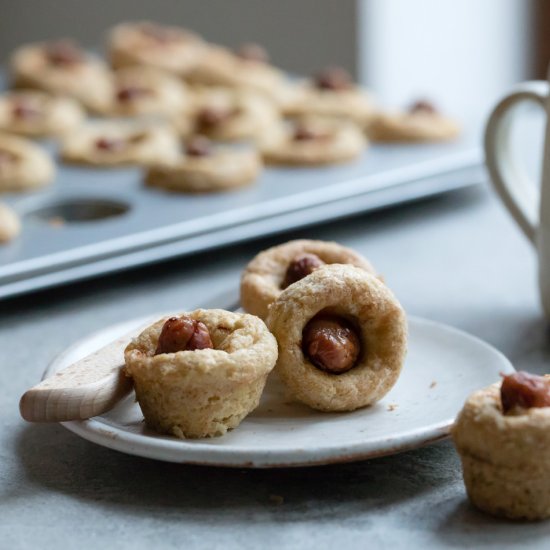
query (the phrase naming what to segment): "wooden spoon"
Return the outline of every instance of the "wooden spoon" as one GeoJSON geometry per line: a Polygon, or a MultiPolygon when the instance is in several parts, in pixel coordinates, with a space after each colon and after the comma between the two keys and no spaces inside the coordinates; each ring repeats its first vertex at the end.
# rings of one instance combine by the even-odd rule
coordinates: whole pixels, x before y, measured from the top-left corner
{"type": "Polygon", "coordinates": [[[110,410],[119,401],[130,392],[133,386],[131,378],[127,377],[123,371],[124,363],[123,353],[126,345],[140,330],[134,330],[84,358],[61,370],[24,393],[20,401],[20,412],[22,417],[29,422],[60,422],[87,419],[110,410]]]}

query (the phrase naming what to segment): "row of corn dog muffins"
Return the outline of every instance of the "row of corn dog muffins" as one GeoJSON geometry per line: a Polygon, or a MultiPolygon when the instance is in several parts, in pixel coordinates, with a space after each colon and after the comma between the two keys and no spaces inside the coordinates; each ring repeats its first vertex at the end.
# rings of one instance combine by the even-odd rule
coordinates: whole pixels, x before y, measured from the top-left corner
{"type": "MultiPolygon", "coordinates": [[[[296,240],[260,252],[246,267],[241,278],[241,304],[247,314],[220,310],[197,310],[157,321],[132,341],[125,350],[126,374],[133,378],[136,396],[149,428],[185,439],[219,436],[234,428],[257,407],[270,373],[277,374],[286,388],[288,397],[324,412],[347,412],[375,404],[393,388],[402,370],[407,348],[407,323],[404,309],[367,259],[352,250],[334,242],[296,240]]],[[[462,459],[464,481],[469,498],[481,510],[506,518],[535,520],[550,517],[550,378],[518,371],[487,388],[474,392],[467,400],[452,430],[455,446],[462,459]]]]}
{"type": "Polygon", "coordinates": [[[197,438],[219,436],[234,428],[257,407],[269,374],[273,371],[279,375],[290,397],[320,411],[351,411],[377,403],[393,386],[401,373],[407,347],[407,322],[403,309],[391,291],[380,279],[369,262],[353,250],[332,242],[298,240],[279,245],[258,254],[244,270],[241,283],[241,303],[245,313],[220,310],[198,310],[160,320],[147,328],[128,345],[125,352],[126,374],[133,379],[136,395],[147,425],[154,430],[184,438],[197,438]]]}
{"type": "MultiPolygon", "coordinates": [[[[458,126],[425,101],[416,102],[408,111],[389,113],[379,111],[369,92],[356,85],[343,69],[329,68],[308,79],[292,80],[270,63],[264,48],[249,43],[234,51],[209,43],[185,29],[146,22],[120,24],[108,33],[106,48],[108,63],[69,40],[24,45],[11,55],[11,91],[0,95],[0,192],[38,189],[55,179],[55,166],[48,154],[27,138],[54,138],[60,141],[59,156],[63,162],[102,167],[133,165],[145,167],[144,181],[151,186],[179,192],[215,192],[241,188],[257,180],[265,164],[308,166],[349,162],[363,154],[369,140],[383,142],[412,142],[450,140],[458,135],[458,126]]],[[[0,243],[15,237],[19,228],[15,214],[5,204],[0,212],[0,243]]]]}

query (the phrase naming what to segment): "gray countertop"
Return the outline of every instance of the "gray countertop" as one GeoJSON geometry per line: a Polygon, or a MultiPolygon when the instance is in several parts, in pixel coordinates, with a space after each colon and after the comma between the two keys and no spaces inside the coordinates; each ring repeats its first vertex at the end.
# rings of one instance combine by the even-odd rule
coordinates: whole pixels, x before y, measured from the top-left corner
{"type": "Polygon", "coordinates": [[[262,248],[292,238],[303,236],[341,241],[367,255],[386,278],[409,313],[448,323],[473,333],[499,348],[520,369],[547,373],[550,354],[547,329],[538,304],[535,255],[496,200],[486,189],[475,188],[393,209],[240,246],[0,303],[0,548],[133,548],[330,548],[502,547],[549,548],[550,522],[533,524],[503,522],[480,514],[467,504],[457,456],[448,441],[399,455],[352,464],[316,468],[263,471],[229,470],[162,463],[113,452],[83,440],[58,425],[26,425],[18,416],[19,395],[38,380],[48,362],[72,342],[109,324],[161,310],[190,307],[238,284],[239,273],[246,261],[262,248]]]}

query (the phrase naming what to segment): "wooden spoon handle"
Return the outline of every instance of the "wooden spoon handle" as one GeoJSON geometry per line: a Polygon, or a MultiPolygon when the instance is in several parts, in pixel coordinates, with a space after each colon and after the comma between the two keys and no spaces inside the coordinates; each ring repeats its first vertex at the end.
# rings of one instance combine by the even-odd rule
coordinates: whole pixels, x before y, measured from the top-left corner
{"type": "Polygon", "coordinates": [[[62,370],[25,392],[20,401],[20,412],[22,417],[29,422],[58,422],[87,419],[110,410],[116,403],[132,390],[132,381],[123,372],[124,360],[123,352],[129,341],[138,331],[133,332],[121,337],[93,353],[62,370]]]}

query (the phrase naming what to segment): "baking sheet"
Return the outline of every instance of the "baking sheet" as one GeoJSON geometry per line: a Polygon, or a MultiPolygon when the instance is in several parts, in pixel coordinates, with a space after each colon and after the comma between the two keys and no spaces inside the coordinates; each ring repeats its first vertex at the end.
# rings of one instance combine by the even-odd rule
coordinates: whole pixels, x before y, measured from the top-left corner
{"type": "Polygon", "coordinates": [[[0,299],[54,286],[120,271],[133,267],[157,262],[167,258],[178,257],[221,247],[272,234],[344,217],[360,212],[366,212],[440,193],[478,184],[485,180],[486,175],[483,169],[478,166],[454,171],[397,185],[315,206],[222,229],[201,234],[181,240],[142,249],[98,260],[70,266],[62,269],[39,273],[0,284],[0,299]]]}
{"type": "MultiPolygon", "coordinates": [[[[367,150],[357,162],[348,165],[314,168],[268,167],[255,185],[243,190],[213,195],[180,195],[144,187],[140,169],[99,169],[59,165],[54,185],[31,196],[8,195],[7,199],[23,217],[24,229],[20,238],[0,249],[0,285],[33,278],[42,275],[192,238],[285,214],[300,211],[389,188],[402,188],[405,184],[455,173],[481,165],[481,153],[476,132],[471,132],[458,142],[447,144],[421,145],[376,145],[367,150]],[[58,218],[69,212],[87,214],[110,209],[125,211],[120,215],[94,220],[60,224],[58,218]]],[[[357,203],[357,207],[349,206],[347,214],[363,211],[365,207],[357,203]]],[[[398,191],[388,203],[401,202],[398,191]]],[[[329,209],[324,212],[324,220],[334,219],[329,209]]],[[[430,193],[438,192],[437,182],[432,182],[430,193]]],[[[295,227],[294,222],[289,222],[285,229],[295,227]]],[[[446,186],[441,184],[441,192],[446,191],[446,186]]],[[[464,186],[472,183],[464,180],[464,186]]]]}

